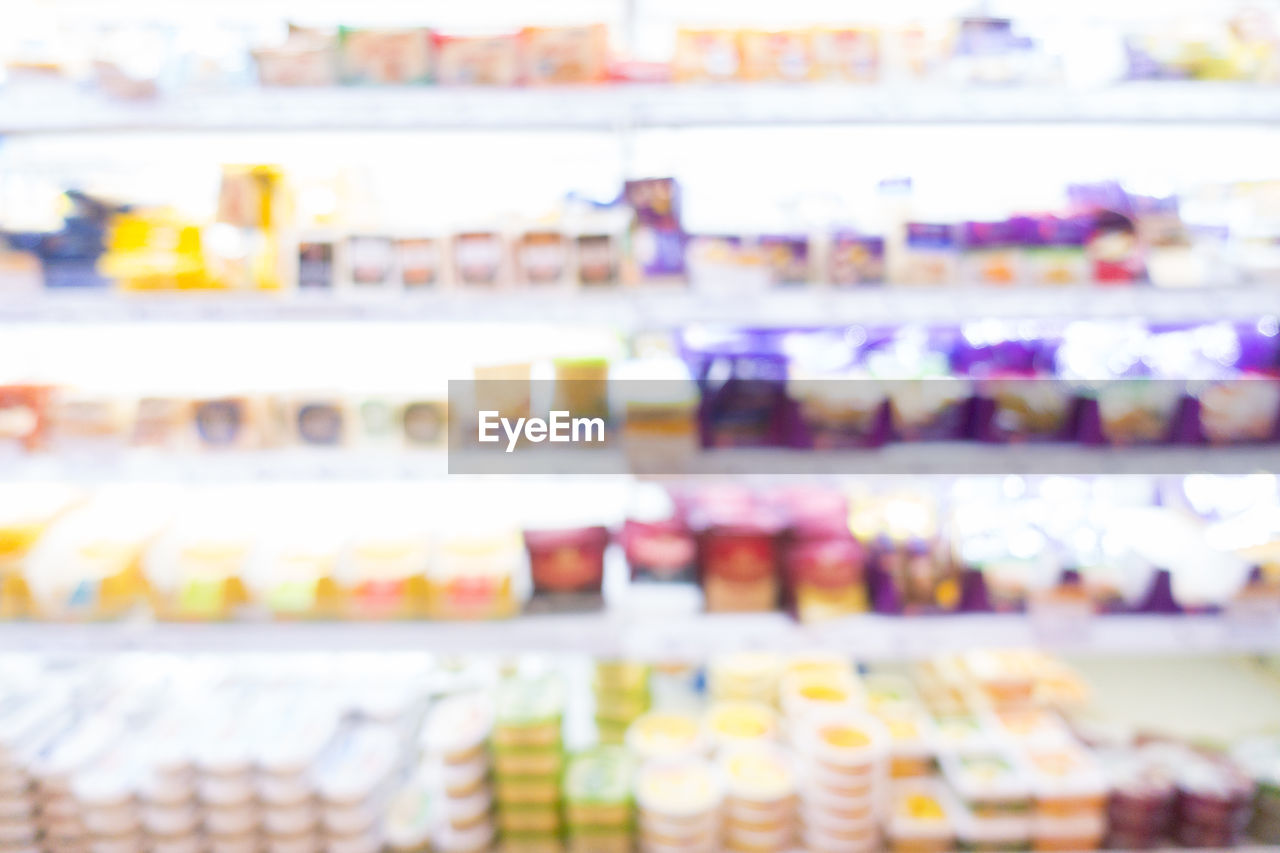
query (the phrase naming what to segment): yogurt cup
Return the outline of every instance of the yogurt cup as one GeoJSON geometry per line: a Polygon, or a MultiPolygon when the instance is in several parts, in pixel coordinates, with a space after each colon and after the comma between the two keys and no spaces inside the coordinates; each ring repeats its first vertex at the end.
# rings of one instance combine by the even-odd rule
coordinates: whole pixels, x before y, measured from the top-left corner
{"type": "Polygon", "coordinates": [[[263,849],[268,853],[318,853],[322,848],[322,842],[318,834],[307,832],[291,835],[275,835],[269,834],[265,837],[263,849]]]}
{"type": "Polygon", "coordinates": [[[738,811],[748,811],[754,806],[767,813],[770,806],[784,807],[793,802],[797,786],[795,764],[786,752],[774,745],[766,743],[746,743],[727,748],[722,752],[719,764],[729,804],[738,806],[738,811]]]}
{"type": "Polygon", "coordinates": [[[421,743],[426,752],[446,764],[465,764],[483,759],[486,745],[493,731],[495,714],[492,697],[482,693],[469,693],[449,697],[442,700],[430,711],[423,729],[421,743]]]}
{"type": "Polygon", "coordinates": [[[260,812],[262,827],[267,834],[273,836],[293,836],[311,833],[317,826],[319,819],[318,811],[314,803],[309,800],[290,806],[274,806],[262,808],[260,812]]]}
{"type": "Polygon", "coordinates": [[[637,775],[635,790],[636,802],[642,816],[677,821],[692,821],[718,812],[724,797],[724,784],[720,775],[708,761],[695,758],[675,758],[652,761],[642,766],[637,775]]]}
{"type": "Polygon", "coordinates": [[[778,736],[777,714],[768,706],[757,702],[718,702],[711,706],[706,715],[706,728],[714,746],[722,749],[742,742],[773,742],[778,736]]]}
{"type": "Polygon", "coordinates": [[[153,836],[149,837],[150,853],[203,853],[205,846],[202,839],[198,835],[192,834],[186,834],[173,837],[161,837],[153,836]]]}
{"type": "Polygon", "coordinates": [[[259,853],[261,846],[261,840],[256,833],[247,833],[242,835],[232,836],[222,836],[210,835],[206,837],[208,853],[259,853]]]}
{"type": "Polygon", "coordinates": [[[174,806],[164,806],[144,805],[138,810],[142,826],[148,834],[160,836],[171,836],[182,835],[194,832],[200,823],[200,812],[193,803],[174,806]]]}
{"type": "Polygon", "coordinates": [[[241,836],[255,831],[260,823],[258,810],[252,803],[231,806],[207,806],[203,812],[203,822],[205,830],[212,836],[229,837],[241,836]]]}
{"type": "Polygon", "coordinates": [[[132,834],[140,828],[141,824],[137,808],[131,802],[119,806],[86,808],[81,811],[81,820],[87,833],[97,836],[118,836],[132,834]]]}
{"type": "Polygon", "coordinates": [[[709,746],[704,729],[697,719],[691,715],[674,712],[657,711],[647,713],[636,719],[628,729],[626,736],[626,746],[641,762],[655,759],[668,759],[706,755],[709,746]]]}

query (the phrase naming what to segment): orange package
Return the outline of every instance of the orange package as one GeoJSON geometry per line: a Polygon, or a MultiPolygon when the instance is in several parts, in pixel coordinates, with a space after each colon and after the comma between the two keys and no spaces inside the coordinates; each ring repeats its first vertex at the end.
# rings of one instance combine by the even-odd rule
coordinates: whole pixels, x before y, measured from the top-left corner
{"type": "Polygon", "coordinates": [[[520,36],[516,34],[482,37],[436,36],[437,80],[440,85],[478,85],[511,86],[520,82],[520,36]]]}
{"type": "Polygon", "coordinates": [[[741,51],[742,61],[739,77],[746,80],[764,80],[797,81],[810,79],[813,75],[814,65],[810,33],[804,30],[764,31],[758,30],[747,30],[741,34],[741,51]]]}
{"type": "Polygon", "coordinates": [[[521,31],[522,52],[521,59],[522,79],[529,84],[580,84],[605,82],[608,76],[608,31],[604,23],[586,26],[566,27],[528,27],[521,31]]]}
{"type": "Polygon", "coordinates": [[[704,30],[682,29],[677,32],[676,50],[673,65],[673,78],[680,82],[701,82],[730,80],[738,78],[742,63],[738,33],[730,30],[704,30]]]}
{"type": "Polygon", "coordinates": [[[846,82],[873,82],[879,77],[880,63],[880,37],[876,30],[861,28],[817,28],[811,32],[813,63],[813,79],[846,82]]]}

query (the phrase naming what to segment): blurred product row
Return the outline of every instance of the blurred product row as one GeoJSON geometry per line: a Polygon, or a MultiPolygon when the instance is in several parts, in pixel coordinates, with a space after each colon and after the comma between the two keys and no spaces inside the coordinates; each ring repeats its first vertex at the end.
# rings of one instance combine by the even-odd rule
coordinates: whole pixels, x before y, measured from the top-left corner
{"type": "Polygon", "coordinates": [[[478,443],[480,410],[496,410],[511,422],[556,411],[601,420],[596,446],[570,445],[565,450],[625,449],[637,466],[654,461],[653,471],[677,474],[699,449],[778,448],[815,451],[877,448],[895,443],[956,442],[1128,448],[1139,444],[1179,447],[1272,444],[1280,438],[1280,329],[1272,316],[1250,323],[1151,325],[1129,322],[981,321],[962,326],[751,330],[690,325],[674,336],[636,337],[632,357],[587,356],[487,364],[483,352],[438,362],[388,364],[373,375],[343,370],[316,355],[314,365],[277,363],[279,351],[230,353],[206,363],[195,346],[158,365],[143,342],[144,362],[130,361],[127,345],[94,361],[42,359],[20,347],[10,376],[0,376],[0,444],[15,458],[34,453],[90,452],[105,460],[140,451],[175,452],[304,448],[510,450],[531,447],[527,436],[486,446],[478,443]]]}
{"type": "Polygon", "coordinates": [[[118,288],[125,291],[204,290],[331,292],[381,294],[457,289],[595,289],[665,283],[746,295],[771,286],[991,285],[1048,287],[1083,283],[1196,287],[1280,281],[1280,181],[1202,184],[1156,198],[1112,182],[1068,184],[1055,211],[1011,207],[1005,219],[949,221],[915,195],[911,179],[883,180],[865,199],[820,213],[777,217],[781,230],[772,232],[710,217],[700,227],[685,224],[681,186],[672,178],[628,180],[615,199],[594,202],[571,193],[538,218],[495,215],[477,222],[451,220],[446,207],[424,209],[420,202],[396,215],[351,174],[291,179],[280,166],[225,166],[213,220],[204,222],[174,208],[102,199],[75,190],[57,200],[57,216],[36,216],[29,193],[0,226],[0,292],[23,294],[46,288],[118,288]],[[62,220],[55,230],[23,230],[18,213],[30,221],[62,220]]]}
{"type": "Polygon", "coordinates": [[[381,851],[621,853],[736,850],[831,853],[1051,850],[1151,849],[1171,843],[1204,849],[1280,840],[1280,742],[1248,723],[1218,728],[1207,744],[1136,727],[1094,707],[1090,683],[1066,663],[1040,654],[1013,650],[943,657],[909,668],[858,672],[850,659],[821,652],[791,657],[739,654],[712,659],[705,668],[614,660],[493,661],[409,658],[132,660],[59,668],[28,659],[9,664],[0,691],[0,761],[5,841],[16,850],[202,851],[375,853],[381,851]]]}
{"type": "Polygon", "coordinates": [[[249,13],[194,20],[172,11],[139,21],[100,21],[92,14],[53,14],[33,20],[23,38],[0,40],[0,59],[13,87],[48,85],[49,80],[84,84],[112,97],[133,98],[244,86],[405,85],[418,84],[499,86],[745,80],[865,83],[925,80],[965,84],[1064,83],[1078,85],[1153,79],[1239,80],[1272,83],[1280,78],[1280,42],[1272,9],[1262,4],[1228,4],[1212,13],[1144,21],[1118,20],[1065,30],[1055,18],[934,15],[928,19],[869,25],[838,23],[785,28],[648,26],[641,43],[629,32],[610,32],[607,25],[496,27],[456,31],[421,27],[421,15],[409,17],[405,26],[320,25],[270,20],[249,13]]]}
{"type": "Polygon", "coordinates": [[[530,612],[596,611],[666,613],[787,611],[806,624],[862,613],[1053,612],[1081,622],[1094,613],[1226,612],[1267,625],[1280,617],[1280,512],[1274,476],[1195,478],[1160,483],[1048,478],[1031,486],[997,478],[962,479],[949,488],[840,489],[818,485],[681,487],[605,482],[508,481],[500,487],[451,482],[437,487],[398,485],[111,486],[89,493],[65,487],[18,485],[0,492],[0,609],[10,617],[79,620],[123,619],[148,614],[171,620],[265,619],[490,619],[530,612]]]}

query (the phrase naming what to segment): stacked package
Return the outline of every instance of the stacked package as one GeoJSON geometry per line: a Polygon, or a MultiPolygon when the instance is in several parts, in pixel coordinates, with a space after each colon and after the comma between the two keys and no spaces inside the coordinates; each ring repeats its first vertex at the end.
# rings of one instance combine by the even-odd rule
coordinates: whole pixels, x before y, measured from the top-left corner
{"type": "Polygon", "coordinates": [[[490,847],[495,837],[495,829],[492,813],[493,799],[490,778],[491,767],[489,745],[494,725],[494,709],[491,697],[482,693],[466,693],[443,699],[432,711],[422,732],[427,775],[438,781],[438,804],[440,819],[436,829],[435,847],[446,853],[461,853],[490,847]]]}
{"type": "Polygon", "coordinates": [[[158,853],[198,853],[203,847],[201,835],[201,813],[196,796],[196,781],[191,716],[184,712],[195,710],[175,707],[162,709],[143,730],[139,745],[134,747],[142,756],[142,765],[138,774],[137,793],[141,824],[150,849],[158,853]]]}
{"type": "Polygon", "coordinates": [[[791,755],[776,745],[762,742],[744,742],[722,748],[720,756],[720,764],[726,787],[723,840],[725,849],[745,853],[783,853],[793,848],[797,826],[796,801],[797,778],[791,755]]]}
{"type": "Polygon", "coordinates": [[[1107,787],[1104,772],[1094,756],[1076,743],[1064,742],[1056,745],[1029,745],[1022,751],[1033,798],[1032,832],[1035,850],[1079,851],[1099,849],[1106,835],[1107,787]]]}
{"type": "Polygon", "coordinates": [[[1030,844],[1032,835],[1030,787],[1016,755],[1004,747],[992,745],[984,748],[965,749],[942,756],[940,763],[944,777],[961,802],[957,812],[957,831],[960,843],[964,849],[979,851],[1025,850],[1030,844]]]}
{"type": "Polygon", "coordinates": [[[622,745],[628,727],[650,707],[649,680],[649,667],[643,664],[623,661],[600,661],[596,663],[592,687],[596,704],[596,726],[600,743],[608,745],[622,745]]]}
{"type": "Polygon", "coordinates": [[[626,735],[626,745],[631,754],[642,762],[658,759],[705,756],[709,750],[708,739],[700,720],[693,715],[676,711],[651,711],[638,718],[629,728],[626,735]]]}
{"type": "Polygon", "coordinates": [[[561,785],[564,763],[562,720],[565,701],[563,683],[553,675],[528,678],[513,678],[503,682],[499,689],[493,747],[499,823],[504,849],[513,853],[560,852],[563,827],[561,785]]]}
{"type": "Polygon", "coordinates": [[[943,853],[955,849],[955,806],[949,791],[945,785],[930,779],[913,779],[897,783],[893,789],[886,824],[890,850],[894,853],[943,853]]]}
{"type": "Polygon", "coordinates": [[[635,772],[634,760],[624,747],[605,745],[575,755],[569,761],[564,780],[565,805],[569,853],[630,853],[633,828],[633,808],[632,785],[635,772]]]}
{"type": "Polygon", "coordinates": [[[247,695],[233,694],[212,710],[208,723],[211,736],[196,743],[194,754],[196,798],[199,804],[205,840],[209,849],[215,853],[249,853],[261,847],[260,820],[255,785],[254,754],[260,738],[261,712],[268,710],[266,700],[255,702],[247,695]]]}
{"type": "Polygon", "coordinates": [[[318,765],[329,744],[339,732],[339,719],[336,711],[313,702],[302,703],[282,702],[256,755],[254,774],[264,846],[267,853],[300,853],[322,850],[320,808],[312,768],[318,765]]]}
{"type": "Polygon", "coordinates": [[[382,820],[401,761],[402,739],[391,726],[373,723],[357,723],[343,728],[321,755],[315,770],[315,782],[320,808],[320,824],[324,834],[324,849],[331,853],[380,853],[383,847],[382,820]]]}
{"type": "Polygon", "coordinates": [[[718,853],[722,850],[721,833],[724,792],[721,776],[707,759],[699,757],[654,759],[642,766],[636,777],[635,794],[639,818],[639,844],[641,853],[718,853]]]}
{"type": "Polygon", "coordinates": [[[119,719],[105,713],[101,715],[73,719],[63,732],[53,737],[34,757],[28,766],[35,783],[34,790],[43,848],[52,853],[80,850],[110,830],[117,831],[123,846],[138,840],[136,822],[129,826],[132,815],[127,816],[122,826],[115,826],[111,819],[114,805],[130,809],[132,794],[127,783],[113,784],[109,778],[102,787],[105,819],[90,831],[73,790],[73,780],[86,768],[100,761],[119,739],[122,729],[119,719]]]}
{"type": "Polygon", "coordinates": [[[859,853],[880,849],[879,821],[880,806],[887,793],[887,736],[878,720],[850,705],[807,711],[792,725],[802,786],[801,793],[802,846],[814,853],[859,853]]]}
{"type": "Polygon", "coordinates": [[[712,699],[727,701],[752,701],[768,704],[776,703],[779,678],[782,670],[782,662],[780,656],[764,653],[738,653],[718,657],[712,660],[708,668],[708,693],[712,699]]]}

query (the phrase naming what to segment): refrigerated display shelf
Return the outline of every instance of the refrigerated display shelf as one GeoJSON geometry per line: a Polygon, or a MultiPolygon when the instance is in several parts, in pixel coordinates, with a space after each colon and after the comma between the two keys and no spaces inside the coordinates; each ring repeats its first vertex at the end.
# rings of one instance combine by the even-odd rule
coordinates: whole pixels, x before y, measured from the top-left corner
{"type": "Polygon", "coordinates": [[[260,88],[221,92],[194,92],[139,101],[114,100],[61,85],[10,89],[0,93],[0,134],[133,131],[194,131],[398,129],[537,129],[601,130],[758,125],[990,123],[1269,123],[1280,120],[1280,88],[1248,84],[1191,82],[1129,83],[1090,89],[1037,86],[759,84],[631,85],[531,88],[356,87],[340,88],[260,88]]]}
{"type": "Polygon", "coordinates": [[[1066,653],[1145,654],[1280,653],[1280,625],[1213,615],[1112,615],[1070,620],[1014,614],[975,614],[906,617],[875,615],[848,617],[817,625],[800,625],[783,613],[690,615],[623,613],[522,616],[512,620],[489,622],[406,621],[396,622],[51,623],[15,622],[0,624],[0,652],[76,653],[139,651],[176,653],[377,650],[486,653],[553,652],[663,659],[701,659],[714,654],[741,651],[797,652],[819,648],[838,651],[863,660],[922,659],[944,652],[975,648],[1037,647],[1066,653]]]}
{"type": "Polygon", "coordinates": [[[625,454],[604,449],[572,452],[528,448],[513,456],[500,452],[455,451],[452,455],[443,449],[399,451],[328,448],[292,448],[194,453],[84,451],[0,456],[0,482],[69,482],[78,483],[145,482],[213,483],[312,481],[409,481],[459,475],[634,476],[656,480],[706,476],[760,477],[980,475],[1168,475],[1211,474],[1234,475],[1280,472],[1280,448],[1275,445],[1216,447],[1189,446],[1099,447],[1065,444],[985,444],[978,442],[921,442],[894,444],[867,450],[824,451],[777,448],[721,449],[673,455],[662,448],[625,454]]]}
{"type": "Polygon", "coordinates": [[[741,291],[690,289],[643,285],[604,292],[560,288],[540,292],[518,291],[354,294],[350,293],[256,294],[210,293],[123,294],[61,292],[0,296],[0,323],[245,322],[522,322],[573,323],[649,329],[671,328],[697,322],[763,327],[944,322],[968,319],[1073,319],[1142,318],[1154,322],[1206,321],[1218,319],[1252,319],[1280,315],[1279,283],[1178,289],[1143,286],[874,286],[848,290],[815,285],[751,293],[747,299],[741,291]]]}

